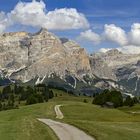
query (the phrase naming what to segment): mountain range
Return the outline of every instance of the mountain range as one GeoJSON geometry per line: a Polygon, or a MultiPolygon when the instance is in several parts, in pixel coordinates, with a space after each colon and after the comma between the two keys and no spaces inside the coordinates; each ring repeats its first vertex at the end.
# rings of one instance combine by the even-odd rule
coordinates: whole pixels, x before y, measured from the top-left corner
{"type": "Polygon", "coordinates": [[[114,88],[120,90],[125,94],[136,95],[136,96],[140,95],[139,91],[140,89],[140,54],[124,54],[116,49],[109,50],[108,52],[104,53],[98,52],[100,53],[89,54],[74,41],[70,40],[66,38],[60,38],[50,32],[46,29],[42,29],[38,32],[33,34],[25,32],[5,33],[0,36],[0,73],[1,77],[0,84],[2,85],[10,83],[14,83],[35,84],[44,83],[54,87],[63,88],[68,91],[74,92],[78,94],[81,93],[86,94],[90,96],[99,92],[104,89],[109,88],[114,88]]]}

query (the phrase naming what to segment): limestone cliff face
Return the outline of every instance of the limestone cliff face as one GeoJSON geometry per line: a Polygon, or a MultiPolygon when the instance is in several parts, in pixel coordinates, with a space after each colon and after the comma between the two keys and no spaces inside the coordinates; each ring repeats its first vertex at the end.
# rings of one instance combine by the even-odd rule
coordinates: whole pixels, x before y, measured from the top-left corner
{"type": "Polygon", "coordinates": [[[124,54],[115,49],[114,49],[104,53],[98,53],[91,56],[90,57],[90,61],[92,72],[93,73],[97,76],[101,78],[110,79],[115,81],[122,87],[123,91],[136,95],[139,95],[140,87],[140,54],[124,54]]]}
{"type": "Polygon", "coordinates": [[[117,49],[113,49],[105,53],[98,53],[94,54],[91,56],[90,57],[90,61],[92,72],[96,75],[102,78],[111,79],[112,79],[117,81],[118,79],[118,78],[116,74],[116,70],[129,64],[137,63],[138,60],[140,60],[140,54],[124,54],[120,52],[117,49]]]}
{"type": "Polygon", "coordinates": [[[64,77],[67,71],[73,75],[80,77],[84,74],[87,73],[91,73],[91,71],[88,56],[83,48],[80,48],[78,44],[72,41],[68,40],[64,42],[58,38],[58,37],[44,29],[37,33],[32,35],[24,32],[12,33],[7,33],[0,36],[0,66],[1,72],[5,73],[10,79],[14,79],[23,81],[24,82],[28,81],[36,77],[41,77],[48,76],[52,73],[57,73],[55,74],[62,76],[60,77],[64,77]]]}
{"type": "Polygon", "coordinates": [[[20,33],[6,33],[0,36],[0,70],[5,70],[5,73],[6,71],[8,75],[14,71],[16,71],[16,70],[21,68],[22,67],[26,66],[28,62],[28,58],[27,56],[28,52],[28,48],[23,45],[22,46],[22,41],[27,38],[29,38],[29,37],[28,33],[22,32],[18,32],[20,33]]]}
{"type": "MultiPolygon", "coordinates": [[[[87,88],[91,87],[103,89],[111,87],[120,89],[124,91],[128,91],[136,95],[140,94],[139,93],[140,87],[140,54],[124,54],[115,49],[109,51],[105,53],[97,53],[89,56],[84,49],[79,46],[76,42],[63,38],[59,39],[59,38],[45,29],[41,29],[38,33],[34,34],[30,34],[25,32],[7,33],[0,35],[0,76],[2,76],[11,80],[20,80],[24,82],[30,81],[32,79],[40,79],[38,78],[44,79],[48,77],[54,73],[60,78],[72,85],[73,84],[74,89],[79,81],[80,86],[76,86],[80,89],[82,84],[83,86],[82,90],[85,90],[85,83],[87,88]],[[70,75],[70,78],[66,78],[70,75]]],[[[87,89],[86,92],[90,90],[87,89]]]]}

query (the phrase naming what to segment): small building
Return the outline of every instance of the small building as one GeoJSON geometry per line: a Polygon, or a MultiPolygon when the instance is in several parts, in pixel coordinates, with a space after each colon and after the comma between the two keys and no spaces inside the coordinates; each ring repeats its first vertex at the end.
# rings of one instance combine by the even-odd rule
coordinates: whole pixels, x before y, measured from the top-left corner
{"type": "Polygon", "coordinates": [[[110,108],[114,108],[114,103],[110,102],[106,102],[106,103],[101,106],[103,107],[110,108]]]}

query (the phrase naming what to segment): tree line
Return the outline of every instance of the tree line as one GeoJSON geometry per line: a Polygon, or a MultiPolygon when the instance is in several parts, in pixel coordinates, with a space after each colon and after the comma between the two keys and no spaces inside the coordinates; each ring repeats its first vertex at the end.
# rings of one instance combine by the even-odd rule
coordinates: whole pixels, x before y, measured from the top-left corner
{"type": "Polygon", "coordinates": [[[92,103],[94,104],[103,106],[107,103],[112,103],[113,107],[118,108],[116,107],[126,106],[130,106],[130,107],[137,103],[139,103],[139,99],[136,97],[132,98],[129,96],[128,96],[125,98],[124,99],[120,91],[113,90],[109,91],[111,90],[104,90],[102,93],[95,96],[92,103]]]}
{"type": "Polygon", "coordinates": [[[18,108],[18,105],[22,102],[23,102],[27,105],[29,105],[33,104],[46,102],[50,99],[54,97],[54,94],[52,90],[48,90],[50,89],[44,84],[40,84],[32,87],[33,86],[25,86],[14,84],[15,85],[10,85],[3,87],[3,88],[0,92],[0,111],[2,110],[6,110],[11,109],[18,108]]]}

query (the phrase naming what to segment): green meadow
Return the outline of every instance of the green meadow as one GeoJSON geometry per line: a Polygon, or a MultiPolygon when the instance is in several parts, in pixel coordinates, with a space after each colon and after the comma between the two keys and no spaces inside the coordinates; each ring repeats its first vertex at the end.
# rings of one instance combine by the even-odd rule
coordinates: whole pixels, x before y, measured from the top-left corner
{"type": "Polygon", "coordinates": [[[15,109],[6,111],[0,111],[0,139],[5,140],[58,140],[57,136],[54,133],[49,127],[42,123],[37,120],[37,118],[47,118],[56,119],[55,117],[54,106],[57,104],[62,104],[61,109],[64,115],[63,122],[71,124],[83,130],[90,135],[94,136],[98,140],[140,140],[140,113],[131,113],[140,111],[140,104],[130,108],[128,107],[124,107],[116,109],[109,109],[98,106],[91,104],[92,99],[84,96],[80,97],[73,96],[58,90],[53,90],[56,95],[57,92],[57,97],[55,97],[48,102],[44,103],[26,106],[20,106],[19,109],[15,109]],[[86,99],[87,103],[84,103],[84,99],[86,99]]]}

